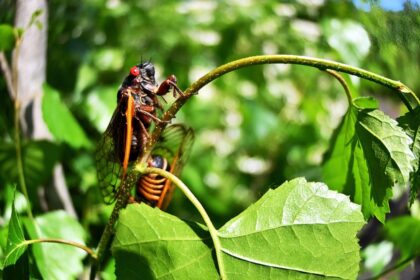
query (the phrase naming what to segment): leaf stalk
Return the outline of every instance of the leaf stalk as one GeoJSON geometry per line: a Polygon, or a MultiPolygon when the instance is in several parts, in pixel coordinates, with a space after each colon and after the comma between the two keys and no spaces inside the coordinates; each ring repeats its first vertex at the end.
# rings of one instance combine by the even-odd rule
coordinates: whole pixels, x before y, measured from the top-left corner
{"type": "Polygon", "coordinates": [[[218,232],[204,208],[198,199],[194,195],[188,187],[177,177],[171,173],[160,168],[148,167],[138,169],[142,174],[147,174],[151,173],[160,175],[168,179],[178,187],[196,208],[200,214],[208,228],[211,237],[214,245],[216,256],[218,266],[221,279],[227,279],[225,271],[224,264],[222,258],[222,248],[218,234],[218,232]]]}
{"type": "Polygon", "coordinates": [[[85,251],[92,258],[96,260],[97,259],[97,255],[96,254],[92,249],[88,247],[83,244],[68,240],[59,239],[51,238],[40,238],[36,239],[23,241],[22,245],[28,245],[38,243],[56,243],[63,244],[71,246],[76,247],[85,251]]]}

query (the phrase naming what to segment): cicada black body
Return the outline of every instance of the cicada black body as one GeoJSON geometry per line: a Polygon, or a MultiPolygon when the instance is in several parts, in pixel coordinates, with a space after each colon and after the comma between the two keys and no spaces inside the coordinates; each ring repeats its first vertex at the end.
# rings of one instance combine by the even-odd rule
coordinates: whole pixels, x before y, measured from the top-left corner
{"type": "Polygon", "coordinates": [[[117,93],[117,106],[109,124],[100,141],[96,151],[96,161],[99,187],[105,203],[109,204],[116,200],[117,190],[121,180],[125,177],[129,164],[137,159],[141,155],[143,148],[149,137],[148,131],[153,121],[161,121],[157,116],[157,111],[163,109],[157,97],[166,94],[172,89],[175,95],[177,93],[182,94],[176,84],[176,78],[172,75],[167,78],[162,84],[158,85],[155,79],[155,68],[151,62],[143,62],[131,68],[130,72],[124,80],[117,93]]]}

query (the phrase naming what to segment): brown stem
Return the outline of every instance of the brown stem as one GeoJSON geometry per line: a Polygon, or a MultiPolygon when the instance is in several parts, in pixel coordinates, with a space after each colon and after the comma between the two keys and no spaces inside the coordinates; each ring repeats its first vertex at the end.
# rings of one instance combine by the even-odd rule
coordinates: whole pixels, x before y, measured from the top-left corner
{"type": "Polygon", "coordinates": [[[82,244],[72,241],[60,239],[50,238],[40,238],[38,239],[28,240],[23,243],[23,244],[27,245],[37,243],[56,243],[63,244],[79,248],[83,250],[89,254],[93,259],[97,259],[97,256],[93,250],[83,244],[82,244]]]}
{"type": "Polygon", "coordinates": [[[9,94],[13,99],[15,98],[15,94],[12,79],[12,73],[6,57],[4,53],[5,52],[0,52],[0,66],[2,71],[4,75],[9,94]]]}

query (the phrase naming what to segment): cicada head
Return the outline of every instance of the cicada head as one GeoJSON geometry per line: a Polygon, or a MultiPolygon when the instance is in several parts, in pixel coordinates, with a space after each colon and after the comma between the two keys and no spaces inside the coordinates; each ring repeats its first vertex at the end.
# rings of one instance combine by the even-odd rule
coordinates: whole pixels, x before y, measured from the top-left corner
{"type": "Polygon", "coordinates": [[[140,72],[139,77],[140,75],[141,80],[140,82],[143,89],[145,91],[149,93],[154,93],[157,86],[157,84],[155,78],[155,68],[153,64],[149,61],[150,62],[145,62],[138,65],[136,66],[138,67],[140,72]]]}

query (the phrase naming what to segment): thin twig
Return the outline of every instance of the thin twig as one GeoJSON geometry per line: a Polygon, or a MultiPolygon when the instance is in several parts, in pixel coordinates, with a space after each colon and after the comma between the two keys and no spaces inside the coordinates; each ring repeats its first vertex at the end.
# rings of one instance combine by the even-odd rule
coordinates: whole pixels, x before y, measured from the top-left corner
{"type": "Polygon", "coordinates": [[[138,178],[137,172],[132,172],[127,175],[126,180],[123,180],[121,188],[118,195],[117,200],[107,224],[105,227],[98,245],[97,254],[97,258],[92,265],[90,276],[90,279],[95,279],[96,273],[101,270],[102,263],[104,258],[105,252],[109,245],[112,236],[114,232],[114,226],[119,216],[119,211],[126,206],[128,199],[130,195],[130,188],[134,185],[138,178]]]}
{"type": "Polygon", "coordinates": [[[60,239],[50,238],[41,238],[37,239],[27,240],[22,243],[24,245],[28,245],[38,243],[56,243],[63,244],[79,248],[83,250],[89,254],[92,259],[97,259],[97,256],[93,250],[83,244],[72,241],[60,239]]]}
{"type": "Polygon", "coordinates": [[[254,56],[241,59],[225,64],[214,69],[203,76],[193,83],[185,90],[184,95],[177,99],[169,109],[162,117],[163,122],[158,123],[150,139],[144,149],[143,157],[139,158],[138,163],[145,163],[149,156],[152,148],[156,143],[167,124],[175,115],[188,99],[195,94],[206,85],[223,75],[238,69],[254,65],[269,64],[293,64],[304,65],[314,67],[324,71],[329,69],[357,76],[366,79],[397,91],[401,99],[410,111],[413,110],[420,105],[420,101],[413,91],[401,82],[392,80],[385,77],[366,70],[333,61],[322,59],[303,56],[289,55],[262,55],[258,56],[254,56]]]}
{"type": "Polygon", "coordinates": [[[329,69],[357,76],[366,79],[397,91],[400,97],[410,111],[420,105],[420,101],[413,91],[401,82],[393,80],[366,70],[329,60],[322,59],[304,56],[288,55],[261,55],[259,56],[254,56],[241,59],[231,62],[216,68],[200,78],[185,91],[186,94],[194,93],[210,82],[223,75],[234,70],[253,65],[270,64],[294,64],[310,66],[323,70],[329,69]]]}
{"type": "Polygon", "coordinates": [[[17,161],[17,168],[20,186],[28,204],[27,211],[28,217],[33,220],[33,216],[31,206],[31,202],[28,194],[23,165],[20,126],[20,115],[21,103],[19,99],[18,80],[18,60],[22,37],[21,37],[16,40],[14,52],[12,71],[12,81],[14,93],[14,131],[15,145],[17,161]]]}
{"type": "Polygon", "coordinates": [[[326,69],[325,72],[326,72],[330,75],[337,79],[340,83],[344,89],[348,100],[349,105],[352,104],[353,100],[350,90],[344,78],[339,74],[335,71],[328,69],[326,69]]]}
{"type": "Polygon", "coordinates": [[[9,94],[13,99],[15,98],[15,94],[13,86],[12,77],[12,76],[9,64],[5,55],[4,52],[0,52],[0,66],[4,76],[8,90],[9,94]]]}

